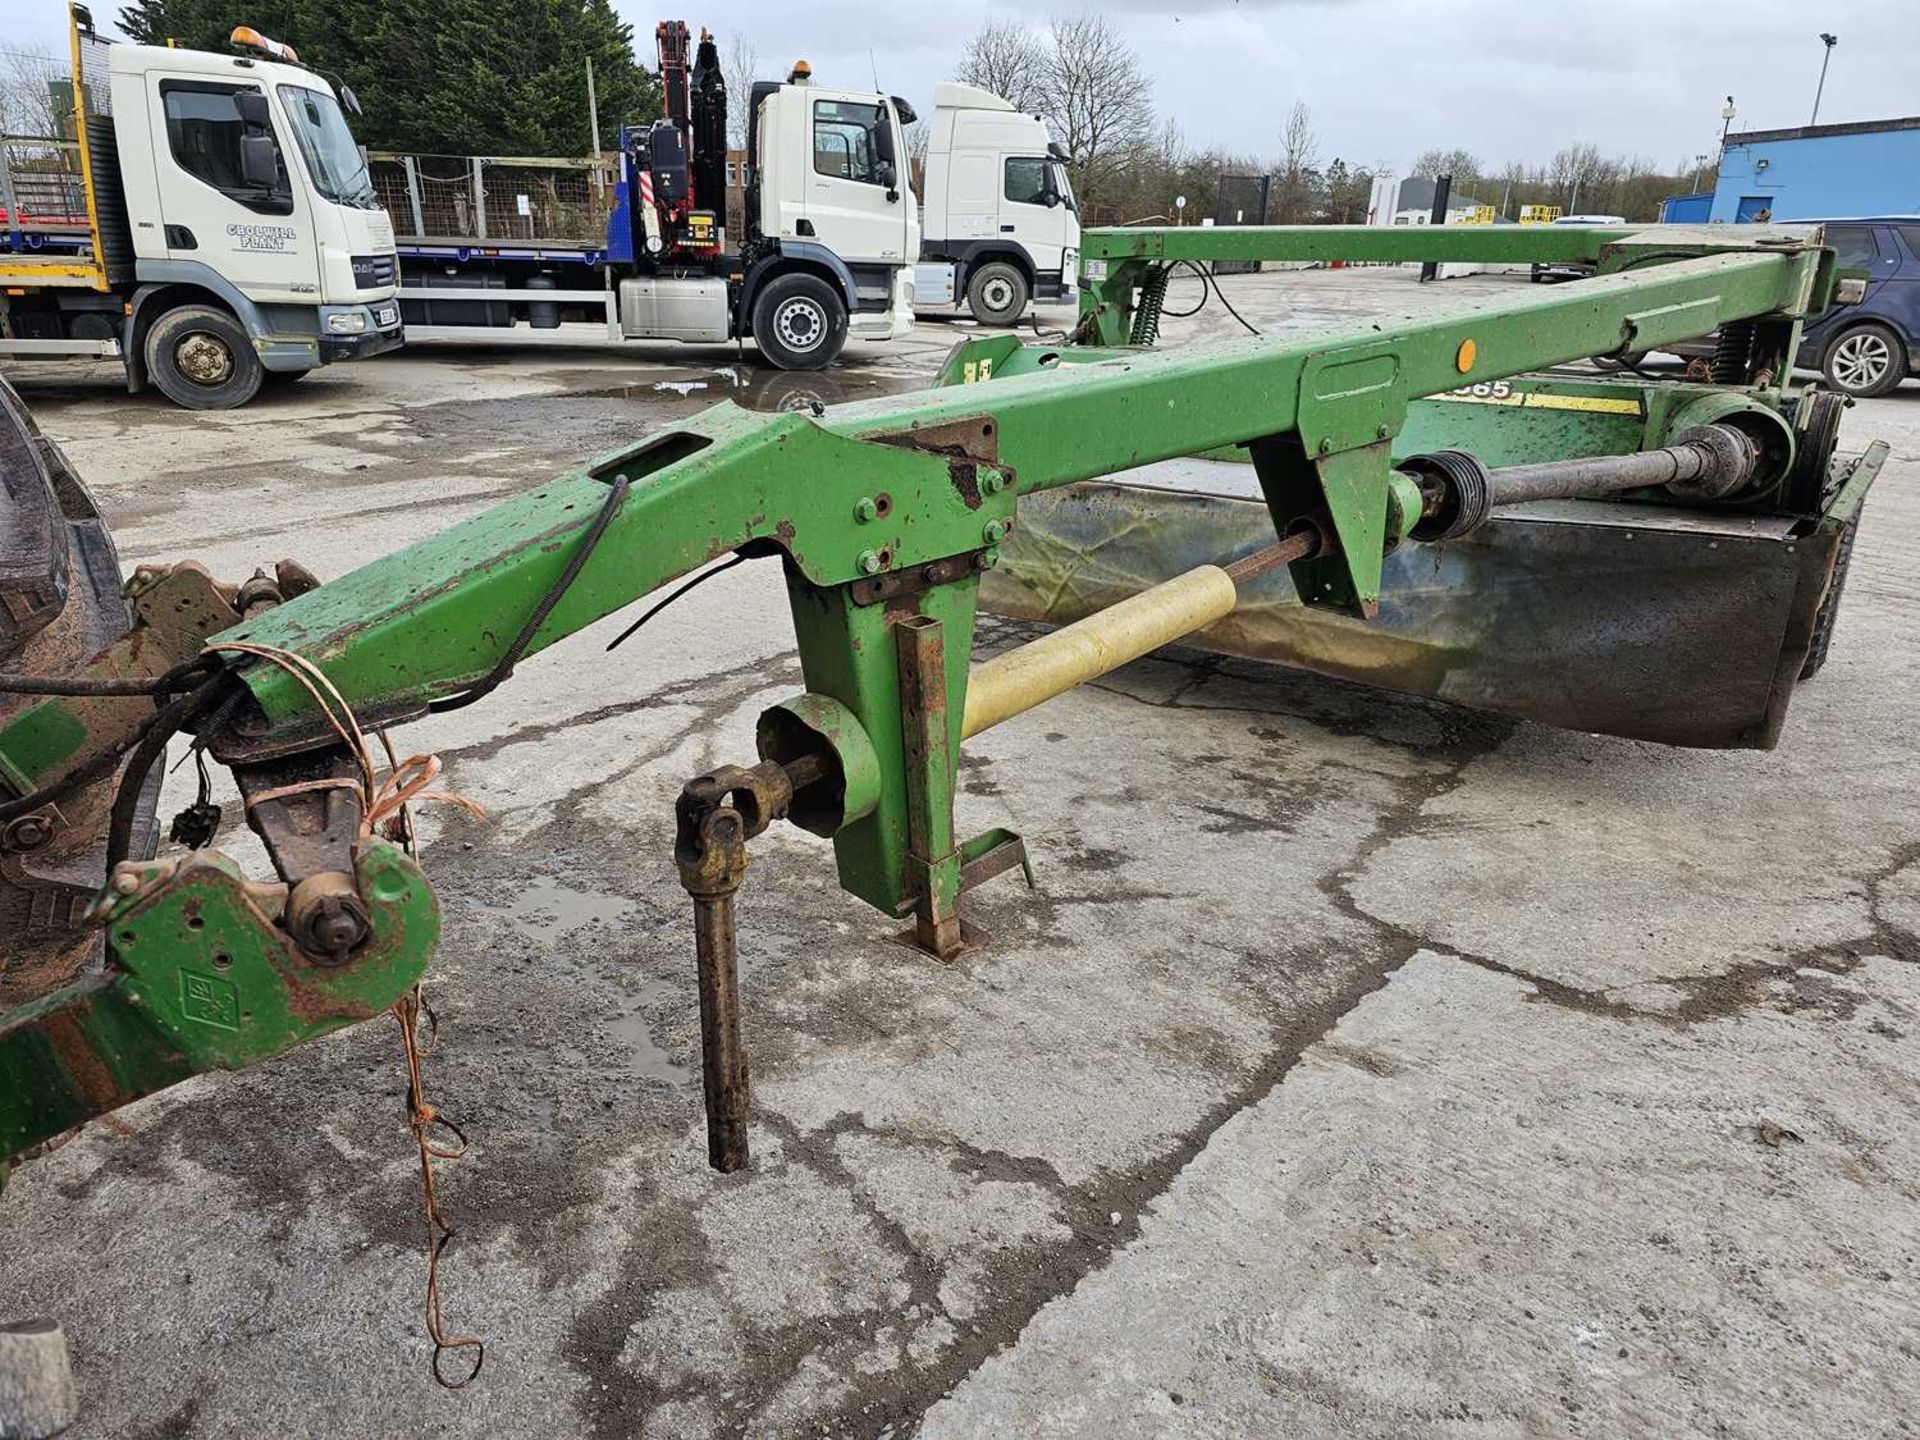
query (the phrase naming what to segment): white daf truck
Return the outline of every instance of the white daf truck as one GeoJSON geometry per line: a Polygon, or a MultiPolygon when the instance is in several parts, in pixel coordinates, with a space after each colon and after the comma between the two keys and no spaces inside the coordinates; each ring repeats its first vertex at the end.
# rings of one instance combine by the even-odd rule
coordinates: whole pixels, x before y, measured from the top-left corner
{"type": "Polygon", "coordinates": [[[935,85],[932,129],[924,165],[920,260],[914,272],[915,306],[926,311],[963,304],[982,325],[1017,325],[1032,299],[1070,299],[1076,290],[1080,229],[1078,211],[1067,172],[1068,154],[1051,139],[1044,119],[1016,110],[1008,101],[979,87],[953,82],[935,85]]]}
{"type": "Polygon", "coordinates": [[[674,20],[657,25],[663,114],[620,126],[618,156],[574,158],[375,155],[374,181],[399,225],[404,315],[412,337],[433,340],[485,329],[530,342],[574,319],[600,322],[609,341],[751,342],[778,369],[813,370],[832,363],[850,336],[885,341],[908,334],[913,322],[912,264],[919,247],[918,217],[903,169],[911,107],[885,94],[816,85],[806,62],[796,63],[785,82],[755,81],[746,95],[729,96],[713,37],[674,20]],[[726,148],[728,106],[745,107],[749,140],[743,166],[726,148]]]}
{"type": "Polygon", "coordinates": [[[119,358],[135,393],[150,382],[176,403],[196,410],[244,405],[265,383],[290,381],[323,364],[373,355],[402,344],[394,236],[333,87],[286,48],[243,26],[233,32],[237,55],[111,43],[97,36],[86,6],[70,6],[74,109],[67,136],[0,138],[0,358],[119,358]]]}

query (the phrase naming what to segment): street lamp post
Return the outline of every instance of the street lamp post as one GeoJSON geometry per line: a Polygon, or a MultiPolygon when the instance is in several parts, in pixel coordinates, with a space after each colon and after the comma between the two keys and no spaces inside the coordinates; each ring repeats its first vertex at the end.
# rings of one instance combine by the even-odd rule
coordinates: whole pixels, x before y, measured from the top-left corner
{"type": "Polygon", "coordinates": [[[1723,125],[1722,144],[1724,149],[1731,123],[1737,114],[1733,95],[1728,95],[1725,107],[1722,112],[1723,125]]]}
{"type": "Polygon", "coordinates": [[[1810,122],[1810,126],[1817,124],[1817,119],[1832,51],[1837,43],[1837,35],[1823,31],[1819,36],[1824,46],[1822,65],[1810,122]]]}

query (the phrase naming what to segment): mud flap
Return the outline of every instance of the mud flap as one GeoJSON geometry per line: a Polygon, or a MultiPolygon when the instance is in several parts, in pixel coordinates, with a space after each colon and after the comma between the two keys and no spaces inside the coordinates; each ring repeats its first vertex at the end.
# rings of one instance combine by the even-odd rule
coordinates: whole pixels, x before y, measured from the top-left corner
{"type": "MultiPolygon", "coordinates": [[[[1235,613],[1187,642],[1212,652],[1291,666],[1380,688],[1573,729],[1682,746],[1768,749],[1776,745],[1846,528],[1886,456],[1878,443],[1861,456],[1837,458],[1832,498],[1820,516],[1780,516],[1606,501],[1557,501],[1514,507],[1469,536],[1436,545],[1406,545],[1386,559],[1379,616],[1369,622],[1301,604],[1284,569],[1253,582],[1235,613]]],[[[1258,495],[1222,493],[1249,484],[1248,467],[1176,461],[1175,488],[1099,481],[1023,498],[1018,530],[981,586],[981,608],[1004,617],[1068,623],[1198,564],[1220,562],[1272,542],[1271,521],[1258,495]]]]}

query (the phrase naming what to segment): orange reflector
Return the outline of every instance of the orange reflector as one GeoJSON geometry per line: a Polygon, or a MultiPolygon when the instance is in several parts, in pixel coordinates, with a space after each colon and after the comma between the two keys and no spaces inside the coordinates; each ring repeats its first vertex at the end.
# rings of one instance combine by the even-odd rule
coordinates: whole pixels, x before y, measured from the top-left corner
{"type": "Polygon", "coordinates": [[[1477,359],[1477,346],[1474,340],[1467,338],[1460,343],[1455,358],[1456,369],[1460,373],[1465,374],[1471,371],[1477,359]]]}

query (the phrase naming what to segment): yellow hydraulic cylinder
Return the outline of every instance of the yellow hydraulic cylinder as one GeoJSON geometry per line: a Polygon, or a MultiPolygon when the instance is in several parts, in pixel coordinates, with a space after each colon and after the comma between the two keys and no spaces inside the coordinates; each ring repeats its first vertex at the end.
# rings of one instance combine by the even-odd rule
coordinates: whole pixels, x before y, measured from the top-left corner
{"type": "Polygon", "coordinates": [[[1205,564],[975,667],[970,672],[963,719],[962,737],[971,736],[1223,618],[1235,609],[1238,597],[1234,578],[1223,567],[1205,564]]]}

